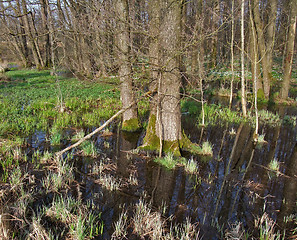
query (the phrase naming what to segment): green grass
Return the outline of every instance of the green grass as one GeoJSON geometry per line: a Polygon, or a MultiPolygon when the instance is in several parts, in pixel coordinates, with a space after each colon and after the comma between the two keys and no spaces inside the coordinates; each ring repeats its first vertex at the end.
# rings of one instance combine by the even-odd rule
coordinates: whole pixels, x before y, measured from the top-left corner
{"type": "Polygon", "coordinates": [[[276,230],[276,222],[267,215],[268,214],[264,212],[264,214],[256,220],[255,221],[255,227],[258,229],[259,233],[259,240],[277,240],[281,239],[281,235],[280,235],[279,231],[276,230]]]}
{"type": "Polygon", "coordinates": [[[174,169],[176,165],[179,162],[173,157],[175,156],[171,153],[169,153],[164,157],[160,158],[156,158],[154,161],[160,164],[168,169],[174,169]]]}
{"type": "Polygon", "coordinates": [[[259,121],[263,123],[265,123],[271,126],[277,126],[281,125],[282,122],[278,114],[275,114],[266,110],[260,110],[258,113],[259,121]]]}
{"type": "Polygon", "coordinates": [[[120,183],[116,178],[109,174],[101,174],[99,180],[100,183],[103,187],[109,191],[118,191],[120,188],[120,183]]]}
{"type": "Polygon", "coordinates": [[[100,220],[101,214],[96,214],[91,212],[86,205],[85,205],[80,201],[70,197],[62,198],[64,197],[58,197],[54,199],[50,208],[46,208],[43,210],[45,215],[51,218],[61,222],[69,226],[69,233],[72,238],[71,239],[83,240],[84,239],[91,239],[98,235],[102,233],[103,227],[100,220]]]}
{"type": "Polygon", "coordinates": [[[11,187],[14,191],[18,191],[18,187],[21,186],[23,180],[22,175],[22,173],[20,168],[19,166],[13,170],[10,176],[10,180],[9,182],[11,186],[11,187]]]}
{"type": "Polygon", "coordinates": [[[80,139],[84,137],[84,135],[85,135],[83,130],[81,129],[82,130],[78,130],[74,136],[73,136],[71,140],[74,142],[76,142],[80,140],[80,139]]]}
{"type": "Polygon", "coordinates": [[[270,170],[278,172],[280,167],[280,165],[279,161],[276,161],[278,160],[274,158],[269,164],[268,166],[270,170]]]}
{"type": "MultiPolygon", "coordinates": [[[[220,125],[224,126],[228,124],[228,123],[237,124],[248,121],[248,119],[242,117],[241,113],[238,111],[234,111],[229,109],[229,108],[216,105],[212,104],[206,104],[204,105],[205,119],[205,125],[220,125]]],[[[201,124],[202,120],[202,113],[200,113],[198,118],[198,122],[197,125],[201,124]]]]}
{"type": "Polygon", "coordinates": [[[211,156],[213,155],[212,144],[211,146],[210,142],[206,141],[207,142],[203,142],[202,147],[201,154],[203,155],[207,155],[211,156]]]}
{"type": "Polygon", "coordinates": [[[33,133],[37,130],[47,130],[52,124],[56,129],[61,129],[69,127],[91,127],[100,124],[101,121],[110,117],[120,109],[119,92],[113,85],[100,82],[82,82],[73,78],[72,79],[60,77],[57,78],[50,75],[50,71],[46,70],[42,71],[34,70],[18,70],[14,71],[10,71],[5,74],[12,80],[0,83],[0,114],[2,117],[0,121],[0,136],[8,136],[11,134],[18,134],[27,136],[33,133]]]}
{"type": "Polygon", "coordinates": [[[53,128],[51,131],[50,141],[51,145],[59,145],[61,144],[62,136],[62,132],[56,128],[53,128]]]}
{"type": "Polygon", "coordinates": [[[213,152],[211,143],[207,141],[206,141],[202,143],[202,147],[201,147],[197,144],[192,144],[189,150],[190,150],[191,153],[199,155],[206,156],[210,157],[213,156],[213,152]]]}
{"type": "Polygon", "coordinates": [[[81,147],[82,153],[85,156],[90,156],[95,157],[97,154],[97,150],[94,143],[90,141],[86,141],[82,143],[80,147],[81,147]]]}
{"type": "Polygon", "coordinates": [[[115,228],[113,235],[112,233],[112,238],[115,239],[125,239],[127,234],[127,220],[128,218],[127,213],[128,212],[124,211],[120,214],[118,221],[117,220],[114,224],[114,230],[115,228]]]}
{"type": "Polygon", "coordinates": [[[194,158],[192,158],[186,162],[185,167],[185,171],[190,174],[196,174],[198,171],[198,167],[197,162],[192,159],[194,158]]]}

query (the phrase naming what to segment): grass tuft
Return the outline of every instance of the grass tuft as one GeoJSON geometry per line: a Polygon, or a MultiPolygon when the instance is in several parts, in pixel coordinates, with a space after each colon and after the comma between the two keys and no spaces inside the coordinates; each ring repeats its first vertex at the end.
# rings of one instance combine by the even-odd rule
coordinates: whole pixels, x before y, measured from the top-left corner
{"type": "Polygon", "coordinates": [[[111,175],[107,174],[104,174],[100,175],[100,177],[99,181],[102,185],[105,188],[110,191],[118,191],[120,188],[120,183],[111,175]]]}
{"type": "Polygon", "coordinates": [[[14,191],[18,191],[20,186],[22,186],[23,177],[22,176],[22,172],[19,166],[18,167],[14,169],[11,173],[9,182],[12,190],[14,191]]]}
{"type": "Polygon", "coordinates": [[[174,158],[174,157],[173,153],[167,153],[165,157],[161,158],[156,158],[154,161],[160,164],[168,169],[174,169],[177,163],[177,162],[174,158]]]}
{"type": "Polygon", "coordinates": [[[127,213],[126,211],[122,211],[122,212],[119,217],[119,218],[114,224],[114,229],[115,229],[113,234],[112,235],[112,239],[125,239],[127,235],[127,220],[128,218],[127,213]]]}
{"type": "Polygon", "coordinates": [[[62,135],[61,131],[56,128],[52,128],[50,135],[50,141],[51,145],[60,145],[61,143],[62,135]]]}
{"type": "Polygon", "coordinates": [[[158,212],[152,212],[150,206],[141,199],[140,199],[138,203],[136,205],[135,213],[133,218],[134,232],[140,236],[146,235],[147,236],[151,239],[161,239],[164,230],[163,229],[164,221],[161,217],[161,214],[158,212]]]}
{"type": "Polygon", "coordinates": [[[192,158],[186,162],[185,167],[185,171],[190,174],[196,174],[198,171],[198,167],[197,162],[192,159],[194,158],[192,158]]]}
{"type": "Polygon", "coordinates": [[[270,218],[269,217],[266,212],[260,217],[258,217],[255,221],[255,227],[258,229],[259,233],[259,240],[276,240],[281,239],[280,233],[275,233],[276,229],[275,231],[276,222],[270,218]]]}
{"type": "Polygon", "coordinates": [[[225,235],[225,239],[228,240],[245,240],[249,239],[248,235],[243,228],[243,227],[241,222],[230,225],[232,226],[229,228],[231,229],[226,230],[225,235]]]}
{"type": "Polygon", "coordinates": [[[81,149],[84,156],[88,156],[95,157],[97,156],[97,150],[94,143],[90,141],[86,141],[81,144],[81,149]]]}
{"type": "Polygon", "coordinates": [[[85,135],[83,130],[82,129],[78,131],[77,131],[75,135],[73,136],[71,140],[74,142],[76,142],[83,138],[84,136],[85,135]]]}
{"type": "Polygon", "coordinates": [[[201,152],[202,155],[212,156],[213,155],[212,144],[211,146],[210,142],[206,141],[207,142],[203,142],[201,152]]]}
{"type": "Polygon", "coordinates": [[[274,171],[278,173],[280,168],[280,165],[279,160],[278,162],[276,158],[275,158],[269,163],[268,168],[272,171],[274,171]]]}

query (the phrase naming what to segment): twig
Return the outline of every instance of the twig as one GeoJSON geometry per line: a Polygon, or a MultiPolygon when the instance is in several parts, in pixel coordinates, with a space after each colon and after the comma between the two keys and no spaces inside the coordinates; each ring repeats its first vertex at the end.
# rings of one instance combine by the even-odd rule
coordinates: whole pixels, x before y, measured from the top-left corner
{"type": "Polygon", "coordinates": [[[81,143],[90,138],[95,134],[99,132],[107,126],[117,117],[129,109],[135,104],[141,100],[143,98],[151,94],[151,92],[148,92],[146,93],[136,101],[132,102],[128,107],[122,109],[115,114],[108,120],[102,125],[98,128],[96,129],[92,132],[79,140],[79,141],[72,145],[56,153],[57,158],[58,157],[62,155],[64,153],[71,149],[80,145],[81,143]]]}

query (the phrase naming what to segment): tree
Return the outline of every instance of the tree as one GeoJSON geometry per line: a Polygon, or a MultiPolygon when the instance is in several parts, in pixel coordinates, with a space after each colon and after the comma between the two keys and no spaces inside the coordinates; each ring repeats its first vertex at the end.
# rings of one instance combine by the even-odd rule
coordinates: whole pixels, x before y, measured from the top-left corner
{"type": "Polygon", "coordinates": [[[233,89],[234,77],[234,0],[232,0],[231,7],[231,41],[230,45],[231,44],[230,48],[231,52],[231,74],[232,74],[230,86],[230,91],[229,106],[230,110],[232,106],[233,89]]]}
{"type": "MultiPolygon", "coordinates": [[[[116,0],[116,8],[118,16],[118,24],[117,44],[119,60],[119,76],[121,84],[121,100],[124,109],[134,102],[134,97],[132,81],[132,72],[130,60],[130,44],[129,25],[128,12],[129,12],[127,0],[116,0]]],[[[128,131],[135,131],[140,128],[140,126],[137,114],[137,109],[136,105],[130,108],[130,109],[123,113],[123,118],[122,129],[128,131]]]]}
{"type": "Polygon", "coordinates": [[[262,9],[262,12],[267,11],[266,18],[266,22],[263,16],[261,19],[260,8],[260,0],[255,0],[252,7],[253,9],[253,14],[255,26],[257,34],[257,40],[260,53],[260,57],[262,66],[263,78],[263,89],[265,97],[268,98],[270,94],[270,89],[272,74],[272,57],[274,45],[275,31],[275,25],[277,10],[277,0],[270,0],[268,5],[265,5],[267,9],[262,9]]]}
{"type": "Polygon", "coordinates": [[[280,97],[283,99],[287,99],[290,85],[291,76],[292,66],[294,51],[294,46],[296,31],[296,27],[297,9],[297,5],[295,1],[291,0],[290,3],[290,9],[291,9],[289,21],[289,28],[288,32],[287,45],[285,53],[284,66],[283,68],[284,76],[280,93],[280,97]]]}
{"type": "Polygon", "coordinates": [[[49,8],[49,5],[48,0],[40,0],[41,12],[42,22],[42,26],[44,31],[44,35],[45,41],[44,39],[45,55],[45,66],[49,67],[52,63],[51,62],[52,57],[51,56],[51,45],[49,28],[49,15],[50,13],[48,12],[49,8]]]}
{"type": "Polygon", "coordinates": [[[34,61],[37,68],[42,67],[44,67],[44,62],[41,55],[40,49],[38,43],[38,39],[37,34],[35,30],[34,21],[31,11],[28,11],[27,4],[26,0],[17,0],[17,4],[20,4],[22,8],[23,12],[24,27],[26,35],[28,36],[29,41],[29,45],[31,49],[33,56],[34,61]],[[18,2],[21,1],[21,4],[18,2]]]}
{"type": "Polygon", "coordinates": [[[27,42],[27,36],[26,36],[21,7],[19,1],[16,1],[15,5],[11,1],[7,6],[2,2],[0,3],[1,13],[1,26],[3,26],[1,36],[6,43],[4,46],[9,49],[9,59],[12,60],[21,60],[22,66],[27,67],[31,65],[31,62],[29,58],[29,50],[27,42]]]}
{"type": "Polygon", "coordinates": [[[256,32],[254,24],[252,17],[251,6],[250,2],[249,0],[250,14],[250,27],[252,35],[251,38],[252,38],[251,43],[252,43],[251,50],[252,50],[251,53],[253,54],[251,60],[252,58],[252,68],[253,84],[254,100],[255,116],[256,120],[255,129],[254,135],[255,133],[255,138],[253,139],[257,139],[258,133],[259,124],[258,115],[258,109],[257,104],[258,98],[257,100],[258,82],[258,68],[257,68],[259,64],[258,59],[258,54],[256,41],[256,32]]]}
{"type": "Polygon", "coordinates": [[[245,76],[244,57],[244,19],[244,10],[245,0],[241,0],[241,97],[242,109],[244,117],[246,117],[247,113],[246,106],[246,102],[245,85],[245,76]]]}
{"type": "Polygon", "coordinates": [[[180,155],[180,148],[184,148],[185,141],[182,132],[181,127],[180,94],[179,90],[181,85],[181,76],[179,70],[179,61],[178,63],[180,40],[180,24],[181,10],[180,1],[170,0],[161,1],[159,0],[155,0],[151,2],[157,7],[155,11],[157,15],[151,16],[151,19],[157,19],[159,13],[160,19],[158,44],[158,64],[159,64],[157,84],[156,84],[158,94],[157,103],[151,107],[150,117],[144,142],[143,148],[157,150],[166,152],[171,151],[176,155],[180,155]]]}

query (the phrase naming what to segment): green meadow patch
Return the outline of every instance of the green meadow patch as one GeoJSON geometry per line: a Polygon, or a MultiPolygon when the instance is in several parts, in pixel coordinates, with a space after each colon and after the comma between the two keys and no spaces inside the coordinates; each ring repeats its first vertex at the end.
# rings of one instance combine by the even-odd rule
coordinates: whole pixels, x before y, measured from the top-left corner
{"type": "Polygon", "coordinates": [[[120,109],[119,90],[112,85],[102,82],[83,82],[73,78],[67,78],[60,76],[51,76],[48,70],[41,71],[35,70],[18,70],[5,73],[10,81],[0,82],[0,136],[6,136],[14,134],[18,134],[27,136],[38,130],[47,130],[51,128],[60,129],[71,127],[89,127],[99,125],[101,121],[110,117],[120,109]]]}

